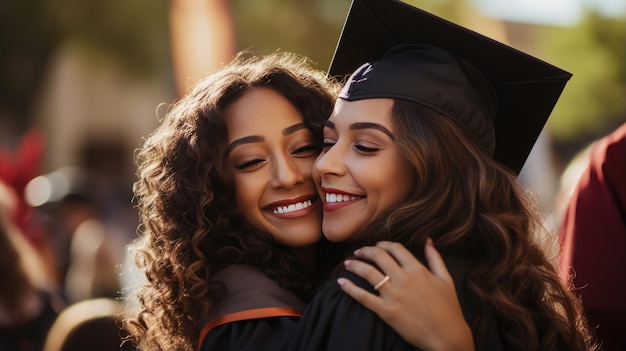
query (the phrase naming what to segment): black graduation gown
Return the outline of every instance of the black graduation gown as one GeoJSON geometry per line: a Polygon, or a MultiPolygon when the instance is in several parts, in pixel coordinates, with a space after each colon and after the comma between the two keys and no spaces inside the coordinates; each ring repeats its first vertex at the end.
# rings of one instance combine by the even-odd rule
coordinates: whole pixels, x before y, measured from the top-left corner
{"type": "MultiPolygon", "coordinates": [[[[288,349],[293,350],[318,351],[340,351],[357,350],[361,351],[404,350],[418,350],[403,340],[397,333],[375,314],[343,292],[334,278],[318,292],[306,309],[288,349]]],[[[462,309],[466,320],[470,322],[476,318],[480,309],[477,298],[472,297],[463,281],[467,271],[466,266],[461,260],[451,258],[445,260],[454,280],[462,309]]],[[[494,319],[490,324],[483,350],[498,351],[504,349],[496,328],[496,323],[494,319]]],[[[373,287],[365,280],[349,272],[344,272],[339,275],[348,278],[359,286],[374,293],[373,287]]]]}
{"type": "Polygon", "coordinates": [[[224,269],[211,279],[212,282],[221,282],[226,288],[227,293],[224,299],[216,302],[200,334],[199,345],[199,350],[203,351],[226,350],[238,351],[249,350],[287,350],[287,346],[295,330],[306,304],[292,293],[280,287],[260,270],[255,267],[244,265],[234,265],[224,269]]]}

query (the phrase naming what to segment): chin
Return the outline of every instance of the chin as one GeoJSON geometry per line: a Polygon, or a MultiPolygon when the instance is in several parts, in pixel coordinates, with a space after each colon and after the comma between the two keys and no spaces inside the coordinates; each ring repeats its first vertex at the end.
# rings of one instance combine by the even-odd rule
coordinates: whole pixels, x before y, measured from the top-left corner
{"type": "Polygon", "coordinates": [[[336,243],[341,243],[346,241],[350,237],[344,234],[346,233],[338,232],[334,232],[331,230],[328,231],[324,230],[324,237],[331,242],[336,243]]]}
{"type": "Polygon", "coordinates": [[[274,236],[275,240],[284,246],[294,248],[302,248],[312,246],[317,244],[321,239],[322,235],[320,232],[308,235],[302,235],[294,237],[295,236],[282,236],[281,238],[274,236]]]}

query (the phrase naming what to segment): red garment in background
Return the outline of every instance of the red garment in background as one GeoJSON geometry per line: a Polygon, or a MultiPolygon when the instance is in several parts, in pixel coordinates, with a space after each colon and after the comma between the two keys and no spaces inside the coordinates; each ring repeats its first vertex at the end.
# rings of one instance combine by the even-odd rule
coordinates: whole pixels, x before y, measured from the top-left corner
{"type": "Polygon", "coordinates": [[[26,202],[24,192],[25,188],[29,181],[41,174],[40,166],[45,146],[44,136],[43,132],[37,129],[31,129],[23,135],[16,150],[14,151],[0,146],[0,182],[2,182],[14,190],[18,198],[16,206],[10,214],[14,223],[34,246],[41,247],[47,239],[39,223],[33,219],[33,212],[31,207],[26,202]]]}
{"type": "Polygon", "coordinates": [[[562,276],[572,279],[577,294],[581,297],[589,323],[598,336],[598,340],[606,351],[626,350],[626,123],[615,131],[601,139],[593,149],[588,167],[581,177],[568,205],[559,234],[562,253],[560,265],[562,276]]]}

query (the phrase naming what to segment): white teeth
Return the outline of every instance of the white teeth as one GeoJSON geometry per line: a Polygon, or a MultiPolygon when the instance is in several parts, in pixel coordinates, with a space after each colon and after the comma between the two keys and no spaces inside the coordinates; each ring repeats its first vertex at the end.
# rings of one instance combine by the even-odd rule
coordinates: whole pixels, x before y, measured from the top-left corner
{"type": "Polygon", "coordinates": [[[300,210],[308,207],[312,205],[312,201],[311,200],[307,200],[307,201],[297,203],[288,205],[289,206],[281,206],[277,207],[273,210],[274,214],[284,214],[298,210],[300,210]]]}
{"type": "Polygon", "coordinates": [[[327,193],[326,196],[326,202],[329,203],[333,203],[347,201],[355,200],[359,197],[355,196],[352,196],[344,194],[337,194],[327,193]]]}

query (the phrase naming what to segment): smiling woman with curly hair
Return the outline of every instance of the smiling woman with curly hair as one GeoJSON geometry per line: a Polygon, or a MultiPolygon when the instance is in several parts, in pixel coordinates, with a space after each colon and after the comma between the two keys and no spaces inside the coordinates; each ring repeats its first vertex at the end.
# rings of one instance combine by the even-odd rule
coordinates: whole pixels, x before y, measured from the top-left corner
{"type": "MultiPolygon", "coordinates": [[[[321,72],[313,70],[305,59],[293,54],[277,53],[263,57],[242,54],[231,64],[206,79],[173,106],[161,124],[146,141],[137,155],[138,169],[134,192],[141,218],[140,237],[133,246],[136,263],[145,273],[147,280],[134,295],[138,298],[140,309],[134,318],[128,318],[124,325],[142,349],[189,350],[197,346],[199,327],[216,315],[216,306],[223,305],[225,287],[258,277],[260,272],[272,279],[255,286],[257,296],[265,289],[287,295],[284,300],[293,302],[274,312],[288,320],[294,317],[286,309],[301,310],[312,292],[322,268],[313,259],[319,249],[321,211],[310,175],[312,164],[320,149],[321,126],[332,110],[336,85],[321,72]],[[267,125],[269,132],[261,131],[239,139],[229,144],[239,117],[245,121],[242,125],[257,129],[263,125],[254,119],[266,117],[285,126],[267,125]],[[300,208],[289,213],[277,213],[291,204],[300,208]],[[241,207],[253,202],[256,210],[241,207]],[[268,184],[273,179],[278,179],[276,184],[268,184]],[[238,277],[233,283],[228,277],[238,277]]],[[[259,302],[261,307],[272,306],[271,302],[259,302]]],[[[323,253],[330,254],[333,250],[323,249],[323,253]]]]}

